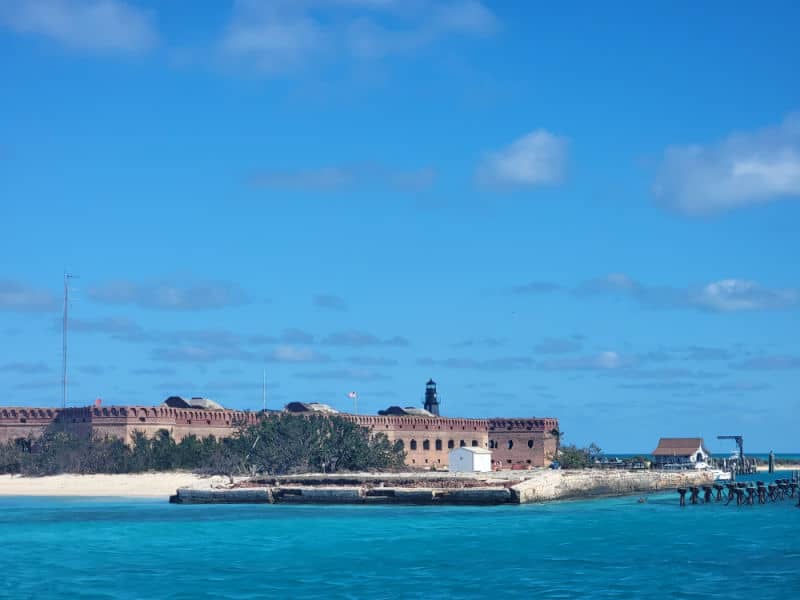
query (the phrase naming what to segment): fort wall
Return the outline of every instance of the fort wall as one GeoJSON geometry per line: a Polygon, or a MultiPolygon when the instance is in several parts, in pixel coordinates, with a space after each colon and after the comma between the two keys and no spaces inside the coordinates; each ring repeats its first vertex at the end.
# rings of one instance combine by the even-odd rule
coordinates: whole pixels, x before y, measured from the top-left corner
{"type": "MultiPolygon", "coordinates": [[[[392,441],[400,441],[407,455],[406,464],[413,468],[447,467],[449,450],[461,446],[485,448],[492,450],[495,466],[506,468],[523,468],[547,465],[555,452],[555,439],[549,432],[558,426],[558,420],[549,418],[487,419],[405,416],[377,416],[341,414],[340,416],[369,429],[374,433],[383,433],[392,441]]],[[[232,436],[241,424],[255,424],[260,414],[245,411],[188,409],[167,407],[121,406],[58,409],[52,408],[0,408],[0,443],[21,438],[38,437],[50,424],[60,424],[66,429],[79,435],[96,435],[119,438],[131,443],[137,431],[151,437],[161,430],[167,430],[177,442],[189,435],[222,438],[232,436]]]]}

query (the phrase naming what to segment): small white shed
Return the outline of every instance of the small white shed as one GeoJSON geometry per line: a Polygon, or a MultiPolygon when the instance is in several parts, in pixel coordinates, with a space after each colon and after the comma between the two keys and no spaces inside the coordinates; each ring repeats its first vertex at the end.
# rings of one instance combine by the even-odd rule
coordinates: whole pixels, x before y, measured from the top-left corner
{"type": "Polygon", "coordinates": [[[489,450],[478,447],[460,447],[449,451],[448,459],[449,469],[450,472],[490,472],[492,469],[492,454],[489,450]]]}

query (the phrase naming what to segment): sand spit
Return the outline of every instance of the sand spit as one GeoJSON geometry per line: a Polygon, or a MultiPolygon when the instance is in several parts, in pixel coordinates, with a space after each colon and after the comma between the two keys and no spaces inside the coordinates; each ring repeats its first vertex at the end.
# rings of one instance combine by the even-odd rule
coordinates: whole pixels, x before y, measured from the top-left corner
{"type": "Polygon", "coordinates": [[[187,472],[167,472],[161,473],[114,474],[97,474],[85,475],[67,474],[38,477],[25,477],[17,475],[0,475],[0,496],[40,496],[133,497],[157,497],[167,499],[178,488],[209,490],[226,486],[227,478],[202,476],[187,472]]]}

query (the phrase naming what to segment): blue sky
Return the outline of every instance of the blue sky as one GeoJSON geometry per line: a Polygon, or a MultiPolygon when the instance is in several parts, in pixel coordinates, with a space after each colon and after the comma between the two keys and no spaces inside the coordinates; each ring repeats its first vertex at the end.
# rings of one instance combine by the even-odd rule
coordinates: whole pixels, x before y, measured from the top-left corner
{"type": "Polygon", "coordinates": [[[361,410],[372,413],[387,405],[419,405],[429,376],[439,381],[443,414],[462,416],[558,416],[569,443],[595,442],[611,451],[651,450],[660,435],[703,435],[713,449],[727,450],[716,434],[742,434],[753,450],[797,451],[800,281],[800,95],[797,3],[709,2],[562,4],[558,10],[530,3],[459,0],[330,0],[190,3],[107,0],[0,1],[0,380],[6,405],[57,405],[60,401],[62,272],[78,274],[72,282],[69,404],[156,404],[169,395],[205,395],[232,407],[260,409],[262,369],[268,369],[270,407],[292,400],[321,401],[347,411],[347,391],[359,391],[361,410]]]}

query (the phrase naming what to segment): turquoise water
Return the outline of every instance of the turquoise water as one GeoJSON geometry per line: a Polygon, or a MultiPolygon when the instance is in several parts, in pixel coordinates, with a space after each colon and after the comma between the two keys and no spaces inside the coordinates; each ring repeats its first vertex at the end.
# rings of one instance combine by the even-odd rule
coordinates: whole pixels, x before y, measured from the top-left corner
{"type": "Polygon", "coordinates": [[[762,506],[735,507],[716,504],[679,507],[677,493],[654,495],[643,505],[630,498],[501,507],[216,506],[177,506],[154,500],[0,498],[0,597],[27,598],[79,597],[84,598],[248,598],[274,597],[397,598],[405,597],[516,598],[800,598],[800,510],[795,499],[762,506]]]}

